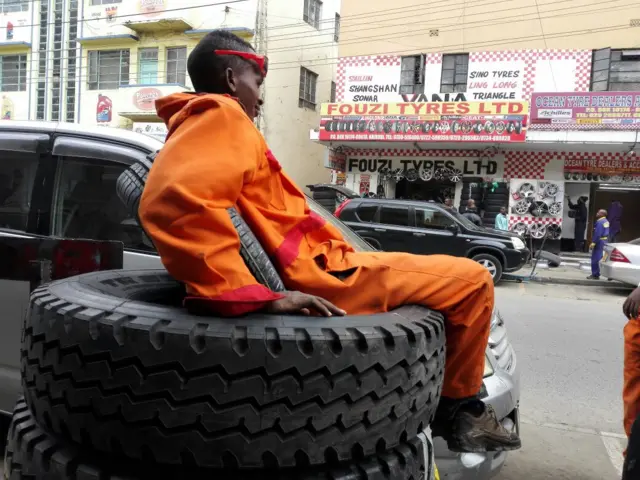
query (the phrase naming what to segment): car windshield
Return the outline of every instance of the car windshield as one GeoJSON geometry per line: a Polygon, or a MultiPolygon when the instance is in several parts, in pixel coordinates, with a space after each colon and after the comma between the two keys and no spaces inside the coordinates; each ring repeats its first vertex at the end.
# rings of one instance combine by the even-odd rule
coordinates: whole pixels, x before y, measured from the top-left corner
{"type": "Polygon", "coordinates": [[[357,251],[374,251],[374,248],[372,247],[363,239],[347,226],[318,203],[309,197],[307,197],[307,201],[312,211],[319,215],[329,223],[340,231],[346,241],[357,251]]]}
{"type": "Polygon", "coordinates": [[[482,227],[480,227],[475,224],[468,219],[463,215],[459,213],[452,209],[447,212],[452,215],[461,223],[467,228],[471,230],[482,230],[482,227]]]}

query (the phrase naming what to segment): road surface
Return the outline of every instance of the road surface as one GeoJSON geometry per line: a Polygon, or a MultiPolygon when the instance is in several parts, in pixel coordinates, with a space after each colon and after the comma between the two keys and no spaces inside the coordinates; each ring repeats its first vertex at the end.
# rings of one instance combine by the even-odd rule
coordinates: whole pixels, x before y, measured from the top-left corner
{"type": "Polygon", "coordinates": [[[625,320],[620,308],[630,290],[552,285],[504,283],[496,289],[497,304],[505,319],[510,338],[516,350],[522,374],[522,393],[521,400],[523,449],[510,454],[499,479],[504,480],[577,480],[619,480],[622,463],[622,452],[626,445],[622,427],[622,405],[621,401],[623,334],[625,320]]]}

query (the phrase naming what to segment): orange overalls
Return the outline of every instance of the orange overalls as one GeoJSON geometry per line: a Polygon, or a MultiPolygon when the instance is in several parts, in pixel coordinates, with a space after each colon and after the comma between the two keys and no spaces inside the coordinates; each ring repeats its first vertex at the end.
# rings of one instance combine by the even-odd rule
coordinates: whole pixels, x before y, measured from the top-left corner
{"type": "Polygon", "coordinates": [[[624,414],[624,426],[627,436],[630,436],[633,423],[640,412],[640,318],[629,319],[624,329],[624,377],[623,392],[624,414]]]}
{"type": "Polygon", "coordinates": [[[443,256],[417,256],[403,253],[355,252],[344,240],[338,230],[310,211],[302,192],[281,169],[262,136],[236,100],[222,95],[175,94],[156,101],[159,116],[165,120],[169,129],[168,140],[155,161],[147,180],[139,211],[144,228],[152,238],[169,274],[186,284],[189,297],[184,303],[206,304],[213,313],[232,316],[258,310],[282,296],[257,283],[239,255],[239,238],[225,209],[235,206],[256,235],[279,271],[287,288],[324,297],[352,315],[387,311],[406,304],[420,304],[441,312],[447,316],[447,356],[443,395],[452,398],[476,396],[481,387],[494,295],[492,279],[486,268],[468,259],[443,256]]]}

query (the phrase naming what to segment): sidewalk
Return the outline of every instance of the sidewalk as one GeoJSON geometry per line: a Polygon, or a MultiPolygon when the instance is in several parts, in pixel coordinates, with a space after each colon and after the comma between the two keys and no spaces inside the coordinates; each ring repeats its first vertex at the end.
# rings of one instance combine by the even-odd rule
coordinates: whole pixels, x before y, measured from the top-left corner
{"type": "MultiPolygon", "coordinates": [[[[590,264],[588,259],[583,260],[573,259],[571,261],[562,263],[559,267],[551,268],[544,262],[539,262],[532,278],[528,278],[531,273],[532,268],[531,264],[512,274],[522,277],[524,282],[533,282],[550,284],[590,286],[599,287],[624,288],[627,286],[617,281],[609,281],[603,278],[599,280],[588,280],[587,278],[590,274],[590,264]]],[[[504,281],[511,280],[507,277],[504,281]]]]}

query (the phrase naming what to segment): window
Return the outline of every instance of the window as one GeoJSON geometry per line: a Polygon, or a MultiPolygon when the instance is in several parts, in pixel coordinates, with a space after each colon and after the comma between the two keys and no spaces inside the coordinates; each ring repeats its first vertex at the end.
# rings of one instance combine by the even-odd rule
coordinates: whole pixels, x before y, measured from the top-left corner
{"type": "Polygon", "coordinates": [[[166,53],[166,64],[167,78],[165,82],[182,85],[186,85],[186,47],[174,47],[172,48],[167,48],[166,53]]]}
{"type": "Polygon", "coordinates": [[[383,206],[381,210],[379,223],[383,224],[401,226],[408,226],[408,208],[398,207],[389,207],[383,206]]]}
{"type": "Polygon", "coordinates": [[[23,12],[28,11],[29,3],[34,3],[30,0],[0,0],[0,13],[4,13],[23,12]]]}
{"type": "Polygon", "coordinates": [[[92,159],[84,159],[73,157],[62,157],[56,181],[56,190],[52,222],[54,235],[59,236],[100,240],[115,240],[124,242],[125,248],[148,251],[154,250],[133,218],[129,216],[125,207],[116,195],[116,181],[127,165],[92,159]]]}
{"type": "Polygon", "coordinates": [[[373,222],[378,209],[378,205],[372,204],[365,204],[360,206],[357,210],[356,214],[360,221],[365,222],[373,222]]]}
{"type": "Polygon", "coordinates": [[[341,19],[340,15],[337,13],[335,14],[334,33],[334,41],[337,42],[339,41],[340,31],[340,23],[341,19]]]}
{"type": "Polygon", "coordinates": [[[331,83],[330,100],[331,103],[335,103],[336,101],[336,84],[333,80],[331,83]]]}
{"type": "Polygon", "coordinates": [[[301,66],[300,73],[299,104],[299,107],[314,110],[316,109],[316,88],[318,76],[317,74],[301,66]]]}
{"type": "Polygon", "coordinates": [[[158,48],[144,48],[138,50],[138,84],[158,84],[158,48]]]}
{"type": "Polygon", "coordinates": [[[450,227],[455,223],[453,219],[445,213],[437,210],[422,208],[415,208],[416,226],[419,228],[445,229],[450,227]]]}
{"type": "Polygon", "coordinates": [[[416,94],[424,92],[424,71],[425,59],[423,55],[415,55],[402,57],[401,62],[400,94],[416,94]]]}
{"type": "Polygon", "coordinates": [[[640,90],[640,50],[613,50],[606,48],[607,49],[595,50],[593,54],[591,84],[591,91],[636,91],[640,90]]]}
{"type": "Polygon", "coordinates": [[[467,88],[468,66],[469,57],[468,54],[454,54],[452,55],[443,55],[441,82],[440,92],[443,93],[462,92],[466,92],[467,88]]]}
{"type": "Polygon", "coordinates": [[[5,228],[26,231],[29,213],[31,197],[38,163],[38,157],[31,153],[10,152],[2,151],[0,155],[0,228],[5,228]]]}
{"type": "Polygon", "coordinates": [[[2,55],[0,58],[0,90],[4,92],[26,91],[27,59],[26,55],[2,55]]]}
{"type": "Polygon", "coordinates": [[[38,52],[38,69],[36,94],[36,120],[45,120],[47,116],[47,84],[46,80],[48,72],[47,69],[49,56],[47,55],[49,47],[49,2],[43,0],[40,4],[39,30],[38,37],[39,41],[38,52]]]}
{"type": "Polygon", "coordinates": [[[122,0],[91,0],[91,6],[103,5],[107,5],[112,4],[122,3],[122,0]]]}
{"type": "Polygon", "coordinates": [[[322,2],[319,0],[304,0],[304,5],[303,20],[310,25],[318,29],[320,28],[320,21],[322,14],[322,2]]]}
{"type": "Polygon", "coordinates": [[[129,85],[129,62],[130,54],[129,50],[105,50],[103,51],[90,51],[88,55],[89,66],[88,81],[88,90],[102,90],[117,89],[121,85],[129,85]]]}

